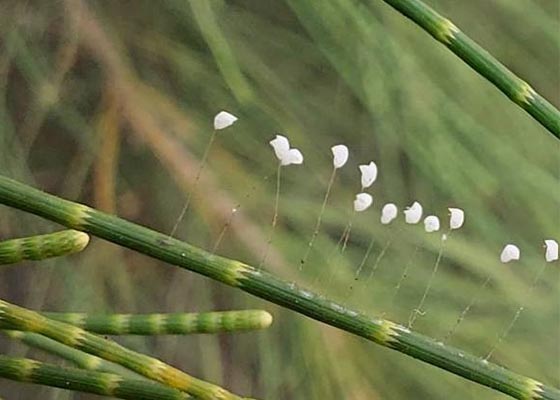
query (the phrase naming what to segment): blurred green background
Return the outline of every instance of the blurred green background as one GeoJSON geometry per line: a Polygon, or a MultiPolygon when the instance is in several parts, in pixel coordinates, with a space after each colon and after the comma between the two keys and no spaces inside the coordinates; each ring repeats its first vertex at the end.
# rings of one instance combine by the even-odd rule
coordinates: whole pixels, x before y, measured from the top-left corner
{"type": "MultiPolygon", "coordinates": [[[[423,315],[414,329],[441,340],[489,274],[492,280],[449,343],[484,357],[521,303],[527,308],[491,360],[553,386],[560,386],[560,292],[558,263],[548,267],[535,290],[530,290],[535,275],[543,264],[542,239],[560,237],[559,142],[524,112],[437,42],[380,0],[204,1],[0,1],[0,173],[70,199],[82,202],[169,233],[190,191],[193,199],[176,235],[194,244],[249,263],[258,264],[266,246],[274,204],[276,160],[267,141],[282,132],[305,154],[305,165],[283,168],[279,218],[266,268],[354,308],[405,324],[423,293],[439,249],[438,235],[426,235],[421,227],[381,227],[378,214],[384,202],[393,201],[401,208],[416,199],[446,222],[449,205],[466,209],[466,227],[451,235],[423,315]],[[357,165],[374,159],[379,166],[379,178],[372,188],[374,207],[354,219],[350,239],[344,255],[334,248],[349,219],[353,197],[360,187],[357,165]],[[337,176],[318,239],[302,272],[298,266],[312,233],[332,168],[330,146],[341,143],[350,147],[350,161],[337,176]],[[237,124],[218,134],[198,184],[195,177],[212,131],[212,117],[223,108],[239,116],[237,124]],[[393,240],[370,282],[352,279],[372,237],[375,241],[362,276],[366,277],[387,241],[393,240]],[[522,262],[505,265],[498,263],[499,251],[509,241],[521,246],[522,262]],[[395,287],[406,265],[411,267],[394,301],[395,287]]],[[[503,399],[503,395],[206,279],[95,239],[81,255],[0,268],[0,297],[41,311],[142,312],[202,311],[260,307],[273,312],[276,321],[268,331],[235,335],[118,339],[124,344],[157,357],[242,395],[273,399],[503,399]]],[[[557,107],[560,103],[560,6],[557,0],[428,1],[557,107]]],[[[60,227],[35,217],[0,206],[0,239],[50,232],[60,227]]],[[[5,398],[86,399],[85,395],[0,380],[0,395],[5,398]]],[[[53,359],[1,338],[1,353],[53,359]]]]}

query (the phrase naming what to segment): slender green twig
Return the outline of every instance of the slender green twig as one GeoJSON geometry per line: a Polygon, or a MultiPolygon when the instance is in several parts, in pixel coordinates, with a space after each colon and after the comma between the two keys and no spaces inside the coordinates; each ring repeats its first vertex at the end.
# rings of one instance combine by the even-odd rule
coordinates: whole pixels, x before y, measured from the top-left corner
{"type": "Polygon", "coordinates": [[[65,345],[42,335],[31,332],[12,330],[0,330],[1,333],[14,340],[19,340],[27,345],[57,356],[71,362],[80,368],[90,370],[113,373],[127,377],[133,377],[139,380],[139,375],[121,366],[104,360],[100,358],[65,345]]]}
{"type": "Polygon", "coordinates": [[[0,176],[0,203],[39,215],[72,228],[81,230],[163,261],[201,274],[293,310],[330,325],[360,336],[386,347],[393,349],[473,381],[520,399],[560,399],[560,391],[535,380],[523,376],[452,347],[437,342],[432,339],[390,321],[361,314],[301,288],[293,283],[284,281],[270,274],[240,262],[215,255],[176,239],[167,239],[166,235],[104,213],[83,205],[64,200],[5,177],[0,176]]]}
{"type": "Polygon", "coordinates": [[[241,398],[217,386],[193,377],[159,360],[140,353],[135,352],[120,345],[115,342],[101,337],[69,324],[49,319],[35,312],[9,303],[0,299],[0,328],[34,332],[48,337],[66,345],[121,365],[144,376],[193,395],[198,398],[206,400],[217,399],[228,400],[241,398]]]}
{"type": "Polygon", "coordinates": [[[39,260],[66,255],[78,252],[84,249],[87,245],[89,241],[89,236],[85,233],[74,230],[65,230],[59,232],[9,240],[0,242],[0,265],[6,264],[10,264],[26,260],[39,260]]]}
{"type": "Polygon", "coordinates": [[[25,358],[14,358],[0,355],[0,377],[23,382],[27,382],[77,391],[133,400],[179,400],[188,399],[192,397],[175,389],[151,381],[126,378],[119,375],[73,368],[65,368],[25,358]]]}
{"type": "Polygon", "coordinates": [[[522,108],[557,138],[560,138],[560,112],[527,83],[518,77],[478,44],[461,31],[448,19],[442,16],[419,0],[382,0],[413,21],[433,37],[444,45],[481,75],[493,84],[517,105],[522,108]]]}
{"type": "Polygon", "coordinates": [[[242,310],[234,311],[199,313],[144,314],[125,314],[93,315],[78,313],[42,313],[46,317],[73,325],[94,333],[109,335],[157,335],[207,333],[236,332],[268,328],[272,322],[272,316],[268,312],[260,310],[242,310]]]}

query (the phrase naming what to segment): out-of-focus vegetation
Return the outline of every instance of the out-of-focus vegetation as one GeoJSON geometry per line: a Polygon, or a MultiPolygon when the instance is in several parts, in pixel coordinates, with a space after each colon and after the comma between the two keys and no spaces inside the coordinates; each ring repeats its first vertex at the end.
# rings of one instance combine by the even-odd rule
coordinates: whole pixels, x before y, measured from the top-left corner
{"type": "MultiPolygon", "coordinates": [[[[283,169],[279,220],[266,268],[372,315],[381,314],[404,324],[423,293],[438,252],[438,235],[426,235],[421,228],[391,229],[379,225],[379,209],[388,200],[402,207],[418,199],[427,211],[446,219],[448,205],[464,208],[468,217],[464,229],[451,235],[423,315],[414,328],[435,338],[442,338],[489,274],[493,279],[449,343],[484,357],[521,303],[527,306],[518,323],[493,355],[493,361],[556,387],[560,386],[559,265],[550,265],[535,290],[529,291],[536,272],[543,266],[542,239],[560,237],[559,143],[531,118],[446,49],[381,1],[163,1],[0,2],[0,173],[169,233],[190,191],[192,202],[176,236],[211,250],[231,219],[216,252],[258,265],[265,248],[274,204],[276,163],[268,141],[281,131],[305,154],[305,165],[283,169]],[[374,208],[354,219],[349,245],[342,256],[333,250],[350,216],[353,197],[359,188],[358,164],[374,159],[379,167],[379,180],[373,185],[374,208]],[[332,166],[330,146],[345,142],[351,150],[350,162],[337,176],[320,235],[302,272],[298,268],[319,211],[332,166]],[[212,117],[223,108],[239,116],[239,122],[217,137],[199,182],[195,185],[197,169],[212,131],[212,117]],[[393,241],[370,283],[352,279],[373,234],[376,239],[364,275],[389,239],[393,241]],[[509,241],[522,247],[522,262],[502,266],[498,261],[499,251],[509,241]],[[393,303],[394,288],[408,262],[412,268],[393,303]]],[[[182,312],[258,307],[275,313],[275,323],[268,331],[229,336],[135,338],[121,341],[240,394],[269,399],[326,399],[421,398],[492,399],[506,397],[450,374],[350,336],[211,281],[95,239],[83,254],[0,269],[0,297],[39,310],[98,312],[182,312]]],[[[428,3],[443,13],[555,105],[559,107],[559,5],[555,0],[432,1],[428,3]]],[[[8,238],[52,231],[58,228],[38,218],[1,207],[0,238],[8,238]]],[[[0,381],[0,394],[10,398],[84,398],[88,396],[0,381]]],[[[1,339],[2,354],[29,355],[27,349],[1,339]]]]}

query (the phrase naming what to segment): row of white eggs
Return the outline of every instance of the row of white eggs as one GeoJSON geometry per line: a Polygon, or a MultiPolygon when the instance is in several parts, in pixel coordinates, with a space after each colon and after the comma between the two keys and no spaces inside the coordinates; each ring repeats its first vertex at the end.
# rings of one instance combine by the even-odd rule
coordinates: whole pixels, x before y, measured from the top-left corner
{"type": "MultiPolygon", "coordinates": [[[[367,164],[359,165],[361,176],[361,192],[356,195],[353,205],[355,212],[362,212],[368,209],[373,203],[373,197],[364,191],[374,183],[377,177],[378,169],[374,161],[367,164]]],[[[302,164],[304,157],[299,149],[290,147],[289,141],[285,136],[277,135],[270,143],[281,166],[295,165],[302,164]]],[[[349,152],[347,146],[340,144],[332,147],[333,161],[334,170],[344,166],[348,160],[349,152]]],[[[417,224],[422,218],[424,207],[416,201],[404,210],[406,224],[417,224]]],[[[215,116],[214,123],[214,130],[220,130],[225,129],[237,121],[237,117],[226,111],[222,111],[215,116]]],[[[519,247],[511,243],[505,245],[500,255],[500,261],[504,263],[519,260],[521,255],[519,247]]],[[[550,263],[559,259],[559,250],[558,241],[547,238],[544,242],[545,250],[545,260],[550,263]]],[[[450,213],[449,230],[459,229],[463,225],[465,217],[462,208],[448,208],[450,213]]],[[[388,203],[383,206],[380,219],[382,224],[390,224],[398,215],[398,207],[393,203],[388,203]]],[[[440,219],[434,215],[429,215],[423,219],[425,231],[429,233],[440,231],[440,219]]]]}

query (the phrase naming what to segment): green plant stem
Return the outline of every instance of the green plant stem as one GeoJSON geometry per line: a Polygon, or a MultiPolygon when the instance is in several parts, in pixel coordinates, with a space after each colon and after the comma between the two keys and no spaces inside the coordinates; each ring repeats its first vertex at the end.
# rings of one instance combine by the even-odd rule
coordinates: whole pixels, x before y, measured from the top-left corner
{"type": "Polygon", "coordinates": [[[43,335],[71,347],[121,365],[144,376],[169,386],[186,392],[204,400],[212,400],[216,399],[225,400],[241,399],[222,388],[193,377],[159,360],[140,353],[135,352],[116,343],[69,324],[49,319],[33,311],[14,305],[0,299],[0,328],[33,332],[43,335]]]}
{"type": "Polygon", "coordinates": [[[265,272],[240,262],[221,257],[175,239],[169,239],[166,235],[77,203],[64,200],[5,177],[0,176],[0,203],[39,215],[72,228],[81,230],[163,261],[204,275],[310,317],[446,370],[460,376],[520,399],[560,399],[560,391],[535,380],[523,376],[452,347],[445,345],[390,321],[361,314],[265,272]]]}
{"type": "Polygon", "coordinates": [[[74,230],[65,230],[59,232],[22,238],[8,240],[0,242],[0,265],[10,264],[26,260],[39,260],[66,255],[78,252],[84,249],[87,245],[89,241],[89,236],[85,233],[74,230]]]}
{"type": "Polygon", "coordinates": [[[146,314],[125,314],[93,315],[78,313],[41,313],[46,317],[73,325],[94,333],[108,335],[159,335],[234,332],[262,329],[267,328],[272,323],[272,317],[268,312],[260,310],[241,310],[235,311],[196,313],[146,314]]]}
{"type": "Polygon", "coordinates": [[[151,381],[130,379],[119,375],[73,368],[66,368],[25,358],[14,358],[0,355],[0,377],[22,382],[26,382],[72,390],[124,399],[139,400],[180,400],[192,398],[188,395],[177,390],[151,381]]]}
{"type": "Polygon", "coordinates": [[[119,365],[103,360],[103,359],[81,351],[65,345],[42,335],[31,332],[12,330],[0,330],[0,332],[11,339],[18,340],[30,346],[59,357],[71,362],[81,369],[92,370],[103,372],[114,373],[123,376],[139,379],[139,375],[119,365]]]}
{"type": "Polygon", "coordinates": [[[437,40],[443,44],[477,72],[493,84],[511,100],[526,111],[543,126],[556,137],[560,139],[560,112],[527,83],[517,76],[497,60],[488,52],[456,27],[453,23],[419,0],[382,0],[413,21],[437,40]]]}

